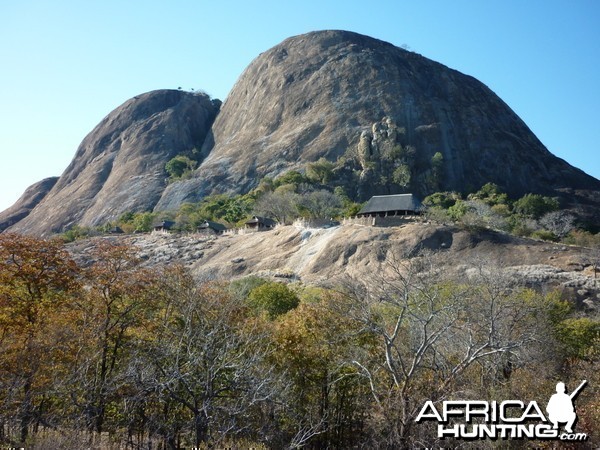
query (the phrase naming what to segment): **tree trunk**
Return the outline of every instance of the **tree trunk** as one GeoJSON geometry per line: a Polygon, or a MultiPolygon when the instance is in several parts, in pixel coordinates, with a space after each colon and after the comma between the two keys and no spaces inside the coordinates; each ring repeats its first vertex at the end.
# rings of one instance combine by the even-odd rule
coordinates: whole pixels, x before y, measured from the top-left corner
{"type": "Polygon", "coordinates": [[[205,420],[203,415],[201,411],[194,411],[194,419],[195,441],[195,446],[199,447],[201,443],[206,442],[208,438],[208,425],[207,420],[205,420]]]}
{"type": "Polygon", "coordinates": [[[20,440],[23,445],[26,441],[28,436],[29,429],[29,425],[31,421],[32,416],[31,411],[31,381],[32,380],[28,379],[25,384],[24,389],[24,397],[21,414],[20,429],[20,440]]]}

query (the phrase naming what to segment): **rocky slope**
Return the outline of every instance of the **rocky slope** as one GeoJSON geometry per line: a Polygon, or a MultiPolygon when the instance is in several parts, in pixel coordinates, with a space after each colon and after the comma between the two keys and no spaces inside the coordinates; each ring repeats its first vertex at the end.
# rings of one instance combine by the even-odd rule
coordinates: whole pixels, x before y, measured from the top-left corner
{"type": "Polygon", "coordinates": [[[370,37],[344,31],[320,31],[292,37],[258,56],[242,74],[222,107],[205,96],[177,91],[156,91],[133,98],[107,116],[82,142],[73,161],[47,196],[10,230],[43,235],[60,232],[74,224],[93,226],[110,221],[126,211],[175,209],[187,201],[197,201],[212,193],[245,193],[266,176],[274,176],[291,169],[301,169],[322,157],[335,163],[333,184],[344,186],[353,199],[363,201],[376,194],[411,192],[423,196],[437,190],[474,191],[491,180],[515,198],[529,192],[562,197],[563,204],[600,223],[600,182],[552,155],[511,109],[480,81],[421,56],[370,37]],[[189,152],[194,148],[200,149],[199,166],[190,179],[166,184],[165,163],[175,155],[189,152]]]}
{"type": "Polygon", "coordinates": [[[570,299],[576,299],[587,308],[597,309],[600,305],[600,280],[594,277],[591,261],[600,256],[587,249],[521,238],[489,231],[474,233],[456,228],[428,223],[409,222],[399,227],[382,228],[350,223],[328,229],[297,226],[284,226],[268,232],[209,237],[200,235],[154,234],[101,237],[69,244],[70,251],[77,257],[89,262],[89,251],[98,239],[118,240],[135,247],[147,266],[182,264],[190,268],[198,279],[230,279],[252,275],[315,284],[335,285],[348,277],[367,282],[385,271],[389,260],[399,257],[415,257],[422,250],[442,252],[446,256],[443,270],[455,272],[458,276],[469,276],[469,271],[481,264],[498,269],[520,283],[541,289],[559,287],[570,299]]]}
{"type": "Polygon", "coordinates": [[[0,232],[27,217],[34,207],[38,205],[51,190],[58,180],[58,177],[50,177],[29,186],[15,204],[6,210],[0,213],[0,232]]]}
{"type": "Polygon", "coordinates": [[[189,152],[195,147],[200,148],[218,111],[219,104],[212,101],[207,95],[170,90],[161,90],[147,93],[129,100],[109,114],[81,143],[72,162],[41,202],[11,230],[43,235],[62,231],[74,224],[93,226],[113,220],[126,211],[152,210],[158,201],[166,185],[165,163],[178,154],[189,152]]]}

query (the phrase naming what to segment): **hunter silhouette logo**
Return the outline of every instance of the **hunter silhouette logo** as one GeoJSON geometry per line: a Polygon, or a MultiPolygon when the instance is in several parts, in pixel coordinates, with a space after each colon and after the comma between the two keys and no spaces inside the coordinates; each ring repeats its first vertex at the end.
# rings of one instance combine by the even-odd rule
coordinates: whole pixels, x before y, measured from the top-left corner
{"type": "Polygon", "coordinates": [[[513,399],[501,401],[468,400],[444,401],[437,405],[432,401],[425,402],[415,420],[416,424],[425,421],[437,421],[437,434],[440,439],[450,438],[471,440],[476,439],[559,439],[563,441],[585,441],[589,437],[584,433],[574,433],[573,428],[577,418],[573,402],[587,383],[585,379],[571,394],[567,394],[565,384],[559,381],[556,386],[556,393],[551,396],[547,405],[545,415],[536,401],[525,402],[513,399]],[[560,433],[559,424],[564,424],[564,432],[560,433]]]}
{"type": "Polygon", "coordinates": [[[573,433],[572,428],[577,418],[574,406],[573,405],[573,401],[587,382],[585,379],[569,396],[565,392],[565,384],[562,382],[557,383],[556,388],[556,394],[552,395],[548,403],[546,410],[547,411],[549,420],[553,423],[553,429],[559,429],[558,422],[566,423],[565,430],[568,433],[573,433]]]}

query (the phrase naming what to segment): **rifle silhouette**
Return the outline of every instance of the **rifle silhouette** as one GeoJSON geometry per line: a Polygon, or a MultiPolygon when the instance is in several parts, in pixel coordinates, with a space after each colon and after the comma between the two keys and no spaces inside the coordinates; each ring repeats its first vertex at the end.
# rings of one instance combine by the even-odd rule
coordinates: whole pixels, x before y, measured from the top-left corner
{"type": "Polygon", "coordinates": [[[583,381],[569,396],[572,401],[578,394],[585,385],[587,382],[587,380],[583,380],[583,381]]]}

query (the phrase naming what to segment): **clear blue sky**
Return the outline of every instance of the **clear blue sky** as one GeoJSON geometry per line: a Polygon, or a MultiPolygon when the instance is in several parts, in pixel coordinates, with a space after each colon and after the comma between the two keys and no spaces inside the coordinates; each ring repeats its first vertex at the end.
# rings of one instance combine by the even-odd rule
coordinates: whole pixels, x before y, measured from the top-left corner
{"type": "Polygon", "coordinates": [[[235,1],[231,0],[161,1],[0,0],[0,211],[11,205],[30,184],[49,176],[60,175],[71,160],[81,140],[109,112],[134,95],[159,88],[202,89],[214,97],[224,99],[240,74],[253,58],[290,36],[321,29],[345,29],[369,35],[414,51],[479,79],[497,93],[528,125],[551,152],[600,179],[600,0],[412,0],[368,1],[341,0],[235,1]]]}

